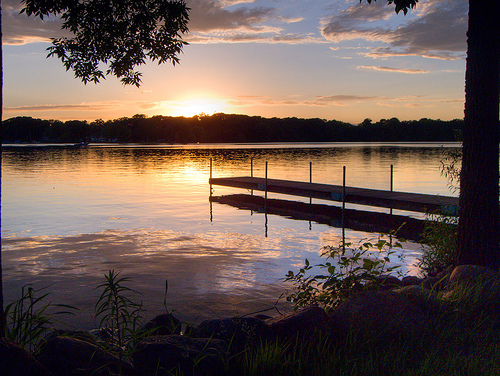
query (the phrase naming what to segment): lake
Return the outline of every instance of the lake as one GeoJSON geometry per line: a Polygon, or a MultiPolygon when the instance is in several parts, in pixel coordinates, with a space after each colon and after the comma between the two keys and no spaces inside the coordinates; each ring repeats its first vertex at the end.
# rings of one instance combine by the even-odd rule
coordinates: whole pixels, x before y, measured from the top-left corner
{"type": "MultiPolygon", "coordinates": [[[[341,229],[306,221],[296,221],[279,216],[267,215],[209,202],[210,158],[214,177],[250,175],[252,158],[254,176],[263,176],[267,160],[269,178],[309,181],[311,164],[313,181],[319,183],[342,184],[342,170],[345,165],[347,186],[386,189],[390,188],[390,165],[394,166],[394,190],[454,196],[439,169],[445,152],[460,147],[458,143],[436,144],[271,144],[259,145],[237,144],[189,145],[92,145],[82,148],[43,145],[5,147],[2,154],[2,236],[5,298],[7,303],[19,297],[22,286],[31,283],[36,288],[46,288],[53,302],[71,304],[82,309],[70,322],[86,330],[96,327],[92,309],[100,292],[95,290],[109,269],[131,278],[130,286],[142,293],[136,300],[143,300],[149,318],[164,311],[163,302],[166,278],[169,285],[167,305],[180,319],[190,323],[198,323],[205,318],[247,314],[272,307],[282,293],[291,287],[281,281],[289,270],[298,270],[306,258],[317,264],[324,245],[338,245],[342,238],[341,229]]],[[[403,271],[418,275],[416,264],[421,253],[421,245],[407,242],[401,252],[404,256],[403,271]]],[[[358,231],[345,230],[346,240],[356,242],[377,235],[358,231]]],[[[213,195],[248,193],[243,190],[213,186],[213,195]]],[[[284,310],[290,308],[283,302],[279,302],[284,310]]],[[[285,198],[270,193],[271,198],[285,198]]]]}

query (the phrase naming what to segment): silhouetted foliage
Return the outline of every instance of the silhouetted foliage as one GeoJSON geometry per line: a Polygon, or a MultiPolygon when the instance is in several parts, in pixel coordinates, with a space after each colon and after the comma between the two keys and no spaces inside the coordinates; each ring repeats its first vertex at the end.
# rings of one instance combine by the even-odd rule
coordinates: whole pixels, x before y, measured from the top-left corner
{"type": "Polygon", "coordinates": [[[169,61],[175,64],[179,62],[178,56],[186,43],[182,39],[180,35],[188,32],[187,23],[189,19],[187,6],[183,0],[119,0],[93,0],[79,1],[57,0],[21,0],[25,7],[21,10],[29,16],[33,15],[42,19],[55,15],[60,15],[63,21],[62,28],[71,32],[75,37],[52,38],[52,46],[48,48],[49,56],[55,56],[60,59],[67,70],[73,70],[75,76],[85,83],[92,82],[97,83],[107,75],[113,75],[121,79],[123,84],[140,86],[142,73],[135,71],[136,66],[145,64],[146,60],[156,61],[160,64],[169,61]],[[108,66],[106,72],[102,72],[102,65],[108,66]]]}
{"type": "Polygon", "coordinates": [[[184,117],[154,116],[149,118],[144,115],[135,115],[131,118],[125,117],[107,121],[100,119],[91,122],[75,120],[63,122],[55,120],[44,120],[27,117],[16,117],[3,121],[3,142],[15,143],[41,143],[114,142],[123,143],[127,142],[176,143],[251,143],[274,142],[342,142],[371,141],[388,142],[392,141],[409,142],[455,141],[455,136],[462,129],[463,120],[442,121],[424,118],[419,120],[401,121],[397,118],[383,119],[375,123],[366,118],[359,126],[335,120],[288,118],[267,118],[256,116],[218,113],[213,115],[198,115],[188,118],[184,117]]]}

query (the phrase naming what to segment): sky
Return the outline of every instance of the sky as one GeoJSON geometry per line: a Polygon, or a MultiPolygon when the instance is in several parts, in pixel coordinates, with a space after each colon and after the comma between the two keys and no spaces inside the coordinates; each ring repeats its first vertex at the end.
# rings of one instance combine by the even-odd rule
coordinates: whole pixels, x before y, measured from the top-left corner
{"type": "Polygon", "coordinates": [[[424,118],[449,120],[463,117],[468,0],[422,0],[407,15],[399,14],[384,0],[369,4],[364,0],[310,0],[186,0],[190,10],[189,32],[183,39],[190,44],[185,46],[178,65],[150,63],[137,69],[143,74],[141,87],[123,86],[113,75],[98,84],[83,84],[54,57],[46,58],[51,37],[63,36],[60,19],[42,21],[19,13],[21,6],[20,0],[3,0],[2,9],[4,96],[3,101],[4,119],[19,116],[64,120],[105,120],[138,115],[191,116],[202,113],[209,115],[220,112],[263,116],[334,119],[357,124],[369,117],[375,121],[396,117],[403,121],[424,118]]]}

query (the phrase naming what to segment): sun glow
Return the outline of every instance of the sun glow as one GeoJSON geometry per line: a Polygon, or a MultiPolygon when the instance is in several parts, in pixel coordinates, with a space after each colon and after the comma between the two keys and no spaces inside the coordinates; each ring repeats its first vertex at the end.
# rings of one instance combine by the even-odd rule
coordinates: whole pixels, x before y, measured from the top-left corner
{"type": "Polygon", "coordinates": [[[223,112],[227,111],[228,107],[224,100],[201,98],[196,99],[192,99],[176,102],[178,103],[172,103],[168,106],[169,110],[172,116],[179,116],[190,117],[201,114],[212,115],[215,113],[223,112]]]}

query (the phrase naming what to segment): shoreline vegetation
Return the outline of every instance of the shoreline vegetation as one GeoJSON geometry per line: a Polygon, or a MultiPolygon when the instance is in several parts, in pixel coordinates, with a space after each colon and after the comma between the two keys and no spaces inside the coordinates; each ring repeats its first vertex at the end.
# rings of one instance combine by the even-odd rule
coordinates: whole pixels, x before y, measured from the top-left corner
{"type": "MultiPolygon", "coordinates": [[[[91,331],[52,329],[53,315],[46,309],[52,305],[38,305],[46,296],[28,288],[21,299],[8,307],[9,333],[15,332],[15,342],[0,340],[0,363],[14,375],[87,375],[114,376],[187,375],[194,376],[295,375],[498,375],[500,324],[499,318],[500,274],[493,270],[472,265],[450,268],[436,276],[423,279],[413,277],[397,278],[377,273],[388,271],[383,264],[363,268],[367,273],[333,273],[344,278],[336,281],[346,287],[353,276],[356,281],[372,281],[357,288],[340,289],[348,295],[330,294],[336,300],[332,308],[317,296],[292,314],[276,316],[256,315],[206,320],[196,327],[187,326],[181,333],[181,323],[166,305],[167,284],[164,301],[165,313],[145,322],[141,305],[134,302],[136,292],[127,286],[129,279],[111,271],[106,276],[106,281],[98,287],[102,293],[96,305],[96,317],[100,317],[100,329],[91,331]]],[[[72,306],[54,305],[63,311],[71,311],[72,306]]],[[[358,259],[350,257],[350,262],[359,264],[358,259]]]]}
{"type": "Polygon", "coordinates": [[[377,122],[367,119],[356,125],[336,120],[291,118],[266,118],[257,116],[217,113],[212,115],[201,114],[190,117],[153,116],[149,117],[141,114],[106,121],[99,119],[91,122],[79,120],[71,120],[64,122],[57,120],[45,120],[29,117],[15,117],[2,121],[2,143],[149,143],[258,143],[281,142],[451,142],[456,141],[462,130],[464,120],[458,119],[446,121],[423,118],[419,120],[401,121],[396,118],[382,119],[377,122]]]}

